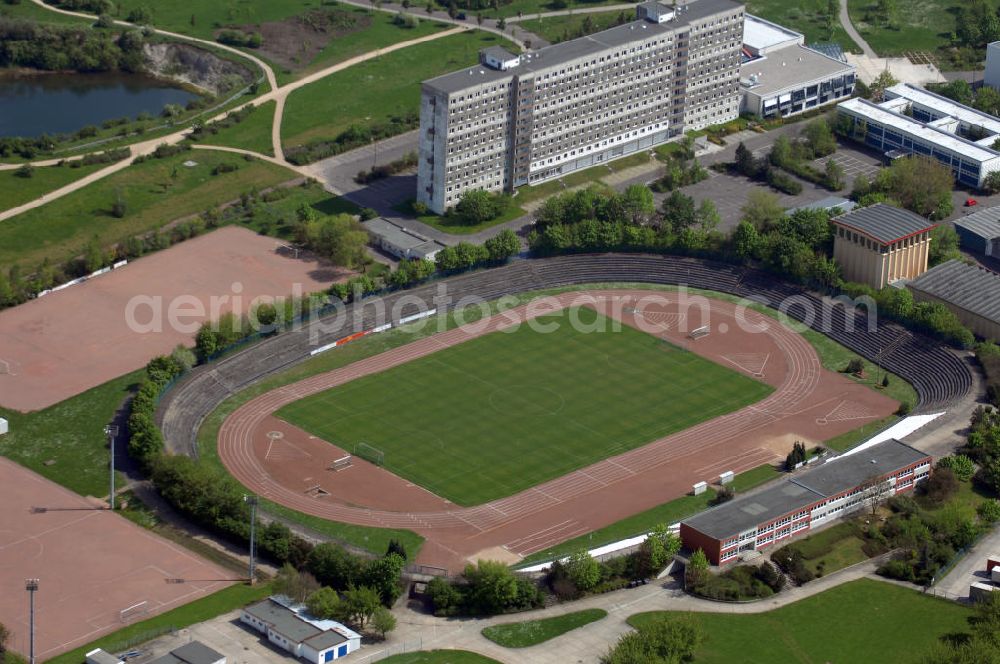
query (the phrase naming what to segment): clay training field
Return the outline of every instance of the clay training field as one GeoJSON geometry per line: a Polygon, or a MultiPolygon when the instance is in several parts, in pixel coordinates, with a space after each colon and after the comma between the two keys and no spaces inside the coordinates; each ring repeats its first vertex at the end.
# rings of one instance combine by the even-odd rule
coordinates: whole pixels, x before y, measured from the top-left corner
{"type": "Polygon", "coordinates": [[[144,366],[154,356],[169,352],[178,344],[192,345],[197,326],[212,315],[212,297],[219,298],[215,314],[233,310],[245,311],[255,297],[275,298],[289,296],[297,283],[304,293],[321,290],[343,274],[316,260],[294,259],[276,252],[281,242],[241,228],[227,227],[140,259],[124,267],[0,313],[0,406],[22,411],[39,410],[144,366]],[[134,297],[133,319],[142,327],[129,326],[126,316],[134,297]],[[171,306],[178,314],[179,327],[170,324],[171,306]]]}
{"type": "Polygon", "coordinates": [[[817,443],[893,413],[898,403],[822,366],[814,349],[802,336],[762,314],[708,298],[691,308],[676,294],[635,291],[589,291],[551,297],[487,318],[479,324],[449,330],[261,395],[232,412],[219,430],[218,449],[224,464],[246,486],[281,504],[311,514],[346,523],[412,529],[428,538],[417,560],[456,570],[468,559],[487,557],[512,561],[683,495],[698,481],[714,482],[722,471],[740,472],[784,458],[795,440],[817,443]],[[558,311],[579,313],[582,321],[620,320],[621,330],[584,334],[579,331],[492,333],[558,311]],[[383,436],[385,468],[356,457],[346,470],[329,470],[332,461],[352,452],[360,436],[383,436]],[[504,482],[504,496],[466,508],[414,482],[417,471],[428,476],[427,486],[443,485],[466,496],[497,491],[497,481],[504,482]],[[305,407],[313,423],[341,446],[279,418],[305,407]],[[501,367],[504,389],[499,389],[493,360],[516,363],[519,348],[537,356],[538,366],[501,367]],[[393,382],[393,375],[428,381],[441,383],[432,399],[426,383],[393,382]],[[710,334],[692,340],[688,332],[706,325],[710,334]],[[332,403],[338,393],[361,413],[332,403]],[[354,389],[376,400],[369,409],[354,389]],[[749,391],[736,396],[731,385],[749,391]],[[393,458],[401,469],[390,473],[393,458]],[[426,433],[432,423],[436,438],[426,433]]]}
{"type": "Polygon", "coordinates": [[[121,610],[140,604],[125,616],[125,622],[133,622],[189,602],[233,584],[232,574],[199,558],[106,510],[104,504],[91,502],[0,457],[0,501],[5,515],[0,534],[0,622],[12,632],[9,648],[28,654],[28,597],[23,585],[26,578],[39,578],[39,589],[35,595],[36,617],[36,655],[43,660],[124,627],[121,610]]]}
{"type": "Polygon", "coordinates": [[[771,386],[626,325],[612,331],[614,321],[585,306],[540,318],[511,332],[494,332],[285,406],[276,415],[339,447],[374,460],[376,449],[386,469],[458,505],[469,506],[502,498],[619,453],[761,400],[772,391],[771,386]]]}

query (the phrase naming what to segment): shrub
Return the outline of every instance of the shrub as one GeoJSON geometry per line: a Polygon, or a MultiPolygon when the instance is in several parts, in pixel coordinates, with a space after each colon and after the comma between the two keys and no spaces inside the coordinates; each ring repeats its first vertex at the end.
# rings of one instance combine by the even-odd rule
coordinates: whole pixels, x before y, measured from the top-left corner
{"type": "Polygon", "coordinates": [[[774,563],[791,578],[797,585],[801,585],[814,579],[816,575],[806,566],[804,557],[795,545],[787,545],[772,554],[771,558],[774,563]]]}
{"type": "Polygon", "coordinates": [[[1000,502],[996,499],[987,499],[977,507],[977,514],[983,523],[991,524],[1000,521],[1000,502]]]}
{"type": "Polygon", "coordinates": [[[969,481],[972,477],[975,471],[975,465],[972,459],[967,456],[961,454],[957,454],[941,458],[936,465],[937,469],[946,468],[951,470],[957,480],[964,482],[969,481]]]}
{"type": "Polygon", "coordinates": [[[35,168],[30,164],[25,163],[19,167],[13,172],[16,177],[28,179],[33,177],[35,170],[35,168]]]}
{"type": "Polygon", "coordinates": [[[935,469],[926,480],[919,485],[921,489],[921,494],[933,505],[941,505],[951,498],[958,489],[958,482],[954,472],[949,468],[945,467],[935,469]]]}

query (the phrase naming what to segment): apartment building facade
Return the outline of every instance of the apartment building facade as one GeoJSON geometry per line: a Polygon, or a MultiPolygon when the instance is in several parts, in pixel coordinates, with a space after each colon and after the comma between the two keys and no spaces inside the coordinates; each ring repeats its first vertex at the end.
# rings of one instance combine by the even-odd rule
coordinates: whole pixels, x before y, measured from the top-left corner
{"type": "Polygon", "coordinates": [[[423,82],[422,88],[417,199],[441,214],[468,190],[511,191],[518,186],[540,182],[660,144],[689,130],[734,119],[739,113],[739,63],[744,17],[743,6],[730,0],[698,0],[675,7],[649,2],[637,6],[637,20],[591,35],[516,56],[497,46],[481,52],[479,65],[423,82]]]}

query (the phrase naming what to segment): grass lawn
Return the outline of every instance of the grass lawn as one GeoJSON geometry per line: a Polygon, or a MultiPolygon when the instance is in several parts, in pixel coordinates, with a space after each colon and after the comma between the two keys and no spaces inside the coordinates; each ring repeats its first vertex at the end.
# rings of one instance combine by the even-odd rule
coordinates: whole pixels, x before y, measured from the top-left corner
{"type": "Polygon", "coordinates": [[[102,245],[110,245],[131,236],[156,230],[173,220],[232,200],[254,187],[265,188],[295,178],[295,172],[263,161],[248,162],[238,155],[200,151],[193,151],[162,159],[154,159],[128,167],[89,186],[0,223],[0,265],[36,266],[45,257],[58,264],[82,253],[87,242],[96,237],[102,245]],[[110,209],[119,192],[128,207],[124,218],[118,219],[111,215],[110,209]],[[213,168],[223,162],[239,165],[235,172],[212,175],[213,168]],[[189,159],[198,164],[191,168],[181,165],[189,159]]]}
{"type": "Polygon", "coordinates": [[[25,413],[0,409],[0,415],[9,421],[11,431],[0,439],[0,454],[79,494],[103,497],[108,495],[108,456],[107,441],[103,433],[104,426],[111,422],[122,401],[141,377],[142,372],[133,372],[40,411],[25,413]],[[52,465],[44,465],[47,460],[55,460],[52,465]]]}
{"type": "Polygon", "coordinates": [[[412,205],[415,200],[409,200],[394,206],[396,210],[440,231],[454,235],[467,235],[477,233],[481,231],[516,219],[526,214],[522,208],[512,202],[504,213],[496,218],[480,224],[463,224],[450,217],[431,213],[418,215],[413,212],[412,205]]]}
{"type": "Polygon", "coordinates": [[[501,664],[495,660],[469,651],[451,650],[433,650],[431,651],[421,651],[393,656],[380,660],[386,664],[501,664]]]}
{"type": "Polygon", "coordinates": [[[515,202],[521,205],[525,205],[531,202],[541,200],[570,189],[596,183],[603,183],[603,178],[626,169],[646,164],[651,160],[650,153],[646,151],[641,151],[622,158],[582,170],[569,173],[565,176],[536,185],[527,185],[518,188],[515,202]]]}
{"type": "Polygon", "coordinates": [[[846,51],[861,53],[861,49],[847,34],[840,25],[838,20],[834,16],[834,29],[831,36],[826,27],[827,0],[800,0],[796,2],[788,2],[788,0],[750,0],[746,7],[747,12],[803,33],[807,43],[836,41],[846,51]]]}
{"type": "Polygon", "coordinates": [[[287,101],[281,131],[285,149],[320,139],[333,139],[353,124],[361,125],[388,122],[391,117],[418,112],[421,81],[478,62],[478,50],[493,45],[503,45],[514,48],[510,43],[491,33],[465,32],[390,53],[378,58],[361,63],[292,92],[287,101]]]}
{"type": "Polygon", "coordinates": [[[573,308],[561,315],[542,317],[538,324],[552,324],[578,315],[581,325],[563,323],[547,335],[522,325],[517,331],[488,334],[383,372],[365,377],[287,405],[277,415],[315,435],[350,451],[361,441],[384,451],[386,468],[459,505],[476,505],[508,495],[758,401],[772,391],[770,387],[625,325],[616,333],[587,333],[586,329],[608,329],[610,321],[589,308],[573,308]],[[391,410],[393,418],[377,416],[391,410]]]}
{"type": "Polygon", "coordinates": [[[951,33],[955,28],[955,11],[963,4],[957,0],[900,0],[895,4],[898,8],[898,29],[886,28],[868,15],[876,5],[875,0],[849,0],[848,5],[851,22],[863,37],[878,54],[884,56],[901,54],[905,51],[936,51],[949,43],[951,33]]]}
{"type": "Polygon", "coordinates": [[[843,521],[789,544],[801,552],[808,568],[818,577],[868,559],[862,548],[864,542],[856,533],[856,524],[852,521],[843,521]]]}
{"type": "Polygon", "coordinates": [[[6,170],[0,171],[0,210],[6,210],[31,201],[46,193],[56,190],[97,170],[107,166],[107,164],[97,164],[72,168],[67,165],[35,168],[30,178],[25,178],[15,175],[15,170],[6,170]]]}
{"type": "Polygon", "coordinates": [[[416,28],[404,28],[393,23],[394,15],[386,12],[376,12],[372,14],[368,9],[343,5],[343,9],[361,16],[370,17],[372,22],[369,26],[361,30],[331,39],[323,49],[303,68],[290,72],[279,67],[274,67],[278,85],[283,85],[335,64],[370,51],[397,43],[423,37],[453,26],[421,18],[416,28]]]}
{"type": "MultiPolygon", "coordinates": [[[[484,9],[481,13],[486,17],[509,17],[521,14],[523,18],[530,18],[530,14],[535,14],[568,9],[585,8],[592,8],[605,5],[622,4],[616,0],[567,0],[564,7],[555,6],[551,0],[514,0],[508,4],[501,3],[498,10],[484,9]]],[[[467,15],[472,16],[477,12],[469,11],[467,15]]],[[[629,8],[629,12],[634,14],[634,9],[629,8]]],[[[517,35],[523,38],[522,34],[517,35]]]]}
{"type": "Polygon", "coordinates": [[[635,12],[630,10],[556,16],[522,21],[518,24],[524,29],[540,36],[552,43],[557,43],[610,28],[621,23],[634,20],[635,12]],[[619,21],[623,13],[626,21],[619,21]]]}
{"type": "Polygon", "coordinates": [[[98,647],[103,648],[110,652],[120,652],[160,635],[208,620],[268,597],[273,592],[269,583],[260,583],[252,587],[244,584],[234,585],[149,619],[129,625],[88,644],[47,660],[45,664],[80,664],[85,658],[86,653],[98,647]]]}
{"type": "Polygon", "coordinates": [[[737,493],[742,493],[747,491],[785,474],[770,464],[764,464],[757,467],[736,475],[729,486],[737,493]]]}
{"type": "Polygon", "coordinates": [[[0,17],[35,21],[45,23],[84,26],[92,25],[93,21],[77,17],[69,16],[45,9],[27,0],[23,0],[16,4],[0,3],[0,17]]]}
{"type": "Polygon", "coordinates": [[[271,132],[276,104],[273,100],[255,108],[243,121],[226,128],[221,129],[215,134],[208,136],[197,142],[202,144],[232,147],[250,150],[270,156],[274,154],[272,149],[271,132]]]}
{"type": "Polygon", "coordinates": [[[629,618],[629,623],[639,628],[660,617],[690,615],[701,627],[707,638],[695,653],[695,660],[701,664],[739,662],[743,664],[802,663],[905,662],[914,661],[943,635],[967,631],[968,608],[946,600],[923,595],[914,590],[874,580],[862,579],[833,588],[822,593],[765,613],[751,614],[653,612],[636,614],[629,618]]]}
{"type": "Polygon", "coordinates": [[[822,443],[823,446],[837,452],[841,452],[851,448],[876,434],[894,424],[901,419],[899,416],[893,415],[882,419],[866,424],[858,428],[827,440],[822,443]]]}
{"type": "Polygon", "coordinates": [[[488,639],[502,646],[509,648],[521,648],[536,645],[593,622],[602,619],[608,615],[604,609],[588,609],[549,618],[490,626],[482,630],[482,634],[488,639]]]}

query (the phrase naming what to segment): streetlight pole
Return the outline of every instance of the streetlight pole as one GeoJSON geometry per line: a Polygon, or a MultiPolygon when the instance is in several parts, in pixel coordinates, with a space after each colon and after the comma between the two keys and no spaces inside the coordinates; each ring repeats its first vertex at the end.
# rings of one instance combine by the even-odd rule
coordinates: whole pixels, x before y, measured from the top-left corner
{"type": "Polygon", "coordinates": [[[110,491],[109,504],[112,511],[115,509],[115,440],[118,433],[118,425],[106,425],[104,429],[104,434],[108,437],[110,453],[110,491]]]}
{"type": "Polygon", "coordinates": [[[35,614],[34,607],[34,594],[38,589],[39,581],[36,577],[25,581],[25,587],[29,595],[29,660],[29,664],[36,664],[35,659],[35,637],[34,618],[35,614]]]}
{"type": "Polygon", "coordinates": [[[251,512],[250,531],[249,566],[249,581],[250,585],[255,585],[255,537],[256,513],[258,502],[258,496],[252,495],[244,495],[244,500],[250,507],[251,512]]]}

